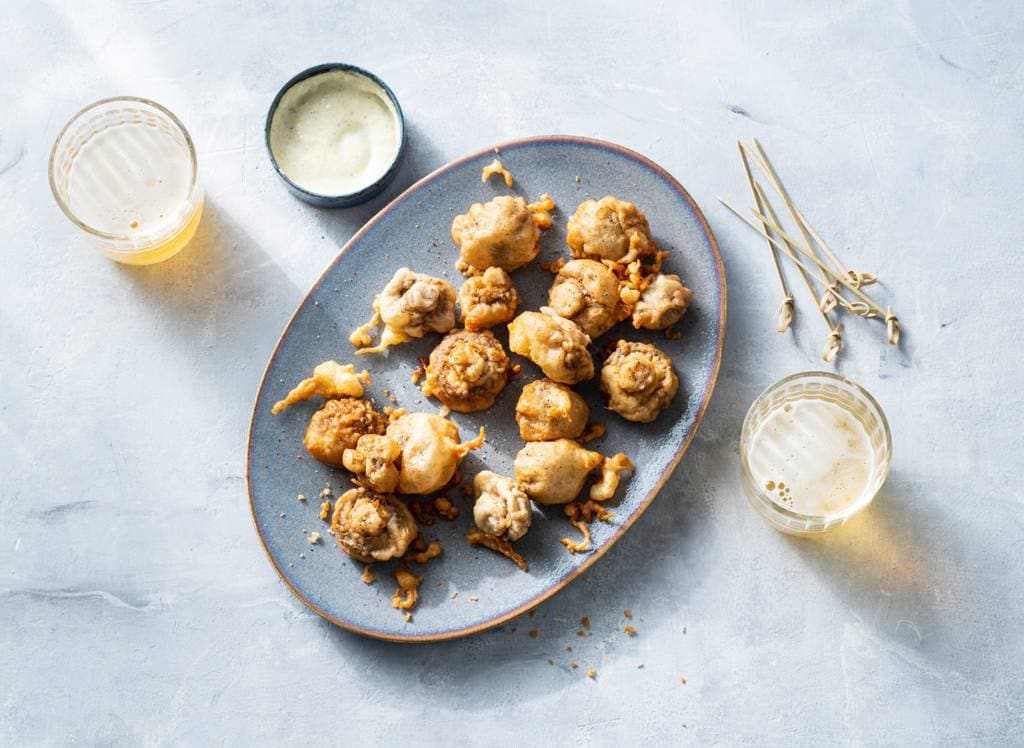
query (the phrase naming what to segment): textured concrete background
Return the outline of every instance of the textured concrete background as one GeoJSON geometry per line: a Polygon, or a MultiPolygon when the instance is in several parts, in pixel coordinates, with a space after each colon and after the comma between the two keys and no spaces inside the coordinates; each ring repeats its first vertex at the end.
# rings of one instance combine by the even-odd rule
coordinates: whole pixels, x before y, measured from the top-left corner
{"type": "Polygon", "coordinates": [[[1024,11],[1019,3],[855,2],[632,3],[609,5],[273,3],[55,3],[15,0],[4,5],[0,122],[0,210],[7,227],[0,254],[0,743],[198,743],[416,742],[584,744],[1015,743],[1023,731],[1024,591],[1021,468],[1020,244],[1024,130],[1024,11]],[[266,563],[249,519],[243,480],[243,443],[255,386],[280,330],[308,286],[358,226],[412,180],[458,155],[510,137],[549,132],[589,134],[637,148],[676,174],[703,207],[720,241],[730,283],[729,333],[718,389],[694,446],[651,510],[597,568],[517,627],[441,646],[393,646],[360,639],[319,620],[290,595],[266,563]],[[737,445],[742,414],[761,388],[791,371],[820,367],[821,327],[807,310],[791,338],[772,332],[777,297],[763,245],[713,200],[717,194],[748,204],[733,140],[761,137],[805,211],[841,252],[884,278],[907,330],[900,350],[882,346],[878,327],[852,323],[839,371],[871,388],[888,412],[896,441],[893,473],[876,505],[851,526],[821,541],[793,540],[773,532],[747,505],[739,486],[737,445]],[[197,241],[173,261],[148,269],[121,268],[89,250],[52,203],[45,178],[48,147],[65,119],[91,99],[116,94],[146,94],[178,112],[196,137],[209,201],[197,241]],[[390,193],[369,205],[345,212],[318,212],[290,198],[269,167],[262,144],[263,113],[279,84],[304,66],[335,58],[365,65],[392,83],[408,115],[412,149],[390,193]],[[626,608],[634,611],[635,639],[618,632],[626,608]],[[593,637],[576,637],[581,615],[590,615],[593,637]]]}

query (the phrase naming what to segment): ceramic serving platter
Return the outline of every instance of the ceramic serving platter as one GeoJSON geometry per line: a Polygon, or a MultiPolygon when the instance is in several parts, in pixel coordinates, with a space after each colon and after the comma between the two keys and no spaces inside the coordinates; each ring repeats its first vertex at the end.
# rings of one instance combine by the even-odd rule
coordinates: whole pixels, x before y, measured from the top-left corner
{"type": "MultiPolygon", "coordinates": [[[[682,186],[663,169],[637,153],[611,143],[569,136],[543,136],[510,142],[456,160],[414,184],[362,228],[324,272],[294,314],[271,357],[256,399],[249,433],[247,479],[253,519],[268,558],[289,589],[314,611],[341,627],[369,636],[396,641],[433,641],[464,636],[502,623],[552,596],[599,559],[641,515],[685,453],[701,421],[717,377],[723,347],[726,311],[726,283],[717,244],[700,210],[682,186]],[[548,192],[558,204],[554,226],[543,234],[540,262],[567,256],[565,222],[582,200],[613,194],[637,204],[647,215],[655,240],[670,253],[665,271],[679,274],[695,293],[675,341],[659,333],[638,332],[624,322],[593,343],[595,352],[618,337],[654,342],[671,356],[681,381],[680,394],[653,424],[630,423],[603,407],[596,379],[576,387],[592,407],[592,420],[605,423],[607,435],[587,446],[608,455],[625,451],[639,467],[608,506],[617,516],[611,524],[593,522],[593,551],[577,555],[568,553],[558,538],[578,536],[558,507],[535,508],[531,530],[515,545],[529,564],[528,574],[494,552],[469,546],[463,537],[472,523],[471,501],[454,492],[461,516],[423,528],[427,537],[442,542],[443,556],[413,570],[424,575],[420,602],[410,622],[391,606],[393,564],[375,564],[376,584],[366,585],[359,579],[363,568],[340,551],[319,517],[319,492],[329,483],[337,496],[350,486],[346,472],[319,464],[304,449],[302,439],[310,416],[323,404],[319,399],[293,406],[275,417],[270,406],[322,361],[332,359],[370,369],[373,381],[366,393],[381,407],[397,404],[411,411],[438,412],[439,404],[423,396],[409,375],[440,340],[437,335],[390,349],[389,355],[355,356],[347,338],[351,330],[370,316],[372,299],[400,266],[446,278],[457,288],[463,279],[454,266],[458,253],[449,235],[452,218],[473,204],[512,191],[532,200],[548,192]],[[497,176],[482,184],[481,171],[497,152],[517,181],[510,191],[497,176]],[[306,538],[315,530],[322,541],[312,546],[306,538]]],[[[488,443],[463,461],[464,482],[485,468],[510,476],[513,456],[523,446],[513,417],[521,387],[541,375],[528,360],[512,356],[523,368],[489,411],[450,416],[467,439],[485,424],[488,443]]],[[[513,274],[524,301],[521,310],[544,306],[552,275],[533,265],[513,274]]],[[[507,345],[504,326],[497,335],[507,345]]]]}

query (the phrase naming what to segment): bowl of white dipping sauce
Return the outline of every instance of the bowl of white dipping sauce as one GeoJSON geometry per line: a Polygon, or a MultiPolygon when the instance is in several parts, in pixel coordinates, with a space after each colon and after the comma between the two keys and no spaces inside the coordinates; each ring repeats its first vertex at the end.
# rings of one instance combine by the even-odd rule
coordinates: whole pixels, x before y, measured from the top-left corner
{"type": "Polygon", "coordinates": [[[304,201],[322,207],[346,207],[364,202],[380,194],[398,172],[405,143],[404,119],[397,98],[389,87],[372,73],[344,63],[325,63],[302,71],[287,82],[273,100],[267,116],[265,131],[266,144],[271,161],[291,192],[304,201]]]}
{"type": "Polygon", "coordinates": [[[753,506],[779,530],[796,535],[813,535],[840,526],[871,503],[887,476],[892,454],[891,433],[883,411],[875,399],[855,381],[826,372],[804,372],[784,378],[767,389],[754,401],[743,423],[740,444],[741,466],[745,493],[753,506]]]}

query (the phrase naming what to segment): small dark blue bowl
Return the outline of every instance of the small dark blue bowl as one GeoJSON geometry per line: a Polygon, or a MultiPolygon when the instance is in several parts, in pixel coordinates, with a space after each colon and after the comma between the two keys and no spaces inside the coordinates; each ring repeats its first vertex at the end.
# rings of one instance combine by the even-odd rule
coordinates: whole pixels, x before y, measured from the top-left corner
{"type": "Polygon", "coordinates": [[[265,145],[272,165],[287,187],[296,197],[315,206],[327,208],[348,207],[363,203],[379,195],[395,177],[399,170],[406,146],[406,131],[403,112],[397,98],[391,88],[375,74],[356,66],[344,63],[324,63],[306,69],[294,76],[279,90],[269,109],[265,124],[265,145]],[[365,77],[381,88],[387,95],[392,104],[397,115],[400,139],[399,148],[389,168],[378,180],[356,192],[336,195],[328,195],[311,192],[295,183],[282,171],[271,148],[270,135],[272,121],[282,98],[294,85],[316,75],[337,70],[351,72],[365,77]]]}

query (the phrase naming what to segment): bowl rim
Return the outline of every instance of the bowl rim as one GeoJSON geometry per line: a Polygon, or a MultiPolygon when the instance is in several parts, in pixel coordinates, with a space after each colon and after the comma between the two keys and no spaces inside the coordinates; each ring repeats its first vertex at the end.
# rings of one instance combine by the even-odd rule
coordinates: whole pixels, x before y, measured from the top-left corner
{"type": "Polygon", "coordinates": [[[509,621],[551,598],[582,575],[610,550],[647,510],[676,468],[697,434],[713,396],[720,372],[727,330],[728,299],[726,273],[718,242],[703,212],[685,187],[663,167],[641,153],[616,143],[592,137],[561,134],[550,134],[516,138],[474,151],[444,164],[415,182],[367,221],[349,240],[327,265],[294,310],[269,357],[255,394],[246,443],[245,474],[250,516],[259,541],[270,564],[286,587],[313,612],[341,628],[369,638],[401,643],[431,643],[451,640],[479,633],[509,621]],[[468,162],[492,155],[497,150],[502,151],[536,143],[581,145],[611,150],[640,163],[656,174],[678,194],[690,208],[708,242],[714,261],[719,295],[717,327],[718,338],[707,386],[692,427],[679,444],[670,462],[632,514],[615,530],[606,543],[592,553],[564,579],[511,609],[473,625],[424,634],[398,634],[361,626],[333,615],[316,604],[291,582],[268,546],[257,518],[252,483],[252,460],[256,418],[262,392],[285,337],[308,300],[319,288],[344,254],[393,209],[430,184],[435,178],[468,162]]]}
{"type": "Polygon", "coordinates": [[[71,127],[89,112],[101,106],[123,102],[141,104],[154,108],[169,119],[182,134],[190,156],[191,172],[188,193],[190,200],[194,200],[198,184],[198,160],[195,144],[188,130],[180,119],[170,110],[157,102],[144,97],[126,95],[103,98],[92,102],[81,109],[68,119],[55,138],[51,147],[48,160],[48,179],[51,192],[58,206],[71,222],[87,233],[106,240],[117,241],[131,241],[134,237],[128,234],[119,234],[103,231],[84,222],[72,211],[58,191],[54,174],[54,169],[58,146],[63,142],[71,127]]]}
{"type": "Polygon", "coordinates": [[[271,103],[267,113],[264,125],[264,142],[267,153],[274,170],[293,192],[316,204],[339,203],[338,207],[355,204],[371,198],[378,192],[378,188],[392,179],[404,155],[406,147],[406,128],[404,114],[398,99],[391,87],[373,72],[353,64],[341,62],[326,62],[309,67],[292,76],[278,91],[271,103]],[[392,160],[383,174],[373,182],[353,192],[332,194],[315,192],[299,185],[282,170],[271,146],[270,136],[272,124],[280,103],[286,93],[297,84],[312,77],[334,71],[343,71],[363,76],[379,87],[387,96],[394,109],[399,129],[399,146],[392,160]]]}
{"type": "Polygon", "coordinates": [[[844,523],[871,504],[889,474],[892,458],[892,437],[889,423],[883,409],[874,396],[864,387],[852,379],[832,372],[820,370],[804,370],[785,376],[766,387],[754,400],[749,407],[742,423],[739,447],[742,477],[756,494],[758,503],[748,494],[748,499],[755,508],[774,524],[779,516],[790,522],[805,523],[812,526],[801,531],[812,533],[822,532],[844,523]],[[832,514],[804,514],[781,506],[772,500],[754,481],[747,454],[744,447],[751,437],[753,413],[758,405],[776,391],[796,381],[816,377],[841,383],[849,387],[873,409],[877,415],[884,437],[885,459],[876,491],[866,500],[851,504],[843,510],[832,514]]]}

